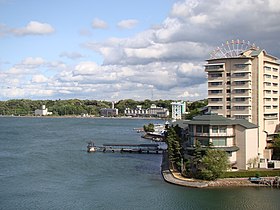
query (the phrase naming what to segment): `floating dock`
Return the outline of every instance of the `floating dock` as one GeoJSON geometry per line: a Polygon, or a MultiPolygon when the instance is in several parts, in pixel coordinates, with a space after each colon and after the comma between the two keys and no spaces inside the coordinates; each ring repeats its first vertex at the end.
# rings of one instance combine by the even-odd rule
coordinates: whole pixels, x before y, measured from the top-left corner
{"type": "Polygon", "coordinates": [[[140,153],[148,153],[146,154],[152,153],[157,154],[162,153],[165,149],[166,151],[166,146],[163,144],[104,144],[101,146],[94,146],[94,144],[90,143],[89,144],[87,147],[89,149],[86,151],[90,152],[94,151],[111,152],[117,152],[140,153]]]}

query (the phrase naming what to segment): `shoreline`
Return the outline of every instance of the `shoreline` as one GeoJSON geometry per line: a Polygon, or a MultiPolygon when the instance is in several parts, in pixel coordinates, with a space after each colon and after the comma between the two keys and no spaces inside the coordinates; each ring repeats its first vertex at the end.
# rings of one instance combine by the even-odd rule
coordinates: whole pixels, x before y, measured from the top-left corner
{"type": "Polygon", "coordinates": [[[247,179],[249,178],[230,178],[220,179],[213,181],[198,180],[184,177],[178,172],[177,172],[170,170],[168,161],[167,152],[165,152],[162,157],[161,172],[162,176],[164,180],[165,181],[172,184],[185,187],[200,188],[211,188],[232,187],[268,187],[267,185],[263,184],[256,184],[252,183],[247,179]]]}
{"type": "Polygon", "coordinates": [[[74,115],[56,116],[44,116],[26,115],[22,116],[10,115],[0,115],[0,119],[1,117],[6,118],[75,118],[92,119],[130,119],[134,120],[132,119],[138,120],[136,119],[150,120],[148,119],[155,120],[170,120],[168,119],[159,118],[151,117],[131,117],[123,116],[115,117],[111,117],[93,116],[86,116],[86,117],[78,115],[74,115]]]}

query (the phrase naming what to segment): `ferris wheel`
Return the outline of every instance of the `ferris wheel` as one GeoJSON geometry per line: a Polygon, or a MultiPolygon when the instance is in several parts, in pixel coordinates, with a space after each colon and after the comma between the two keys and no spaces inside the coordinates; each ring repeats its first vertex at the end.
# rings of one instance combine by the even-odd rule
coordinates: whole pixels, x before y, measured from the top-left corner
{"type": "Polygon", "coordinates": [[[219,47],[218,47],[215,49],[210,53],[210,57],[211,59],[224,58],[238,57],[241,53],[249,49],[259,50],[257,49],[259,49],[253,42],[252,45],[249,41],[245,42],[244,40],[240,41],[239,39],[235,40],[230,41],[232,42],[227,41],[224,45],[224,43],[219,47]]]}

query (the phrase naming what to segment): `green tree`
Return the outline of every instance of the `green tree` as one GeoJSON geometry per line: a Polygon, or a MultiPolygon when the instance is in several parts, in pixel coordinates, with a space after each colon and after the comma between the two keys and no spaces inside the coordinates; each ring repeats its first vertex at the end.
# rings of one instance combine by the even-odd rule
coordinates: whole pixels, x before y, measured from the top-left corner
{"type": "Polygon", "coordinates": [[[181,165],[181,157],[182,159],[181,150],[182,148],[180,144],[180,139],[176,133],[175,128],[171,126],[172,127],[168,127],[165,140],[168,146],[168,155],[169,159],[173,165],[174,163],[175,165],[176,166],[178,170],[179,169],[181,165]]]}
{"type": "Polygon", "coordinates": [[[280,160],[280,134],[277,134],[274,138],[272,146],[273,152],[272,159],[276,160],[280,160]]]}
{"type": "Polygon", "coordinates": [[[223,173],[229,168],[229,165],[228,156],[226,152],[222,150],[220,150],[208,148],[206,151],[206,154],[202,157],[201,162],[201,168],[198,175],[201,178],[207,180],[215,180],[218,178],[222,177],[223,173]]]}
{"type": "Polygon", "coordinates": [[[154,124],[150,123],[148,125],[144,125],[143,128],[145,132],[154,132],[155,131],[154,128],[154,124]]]}

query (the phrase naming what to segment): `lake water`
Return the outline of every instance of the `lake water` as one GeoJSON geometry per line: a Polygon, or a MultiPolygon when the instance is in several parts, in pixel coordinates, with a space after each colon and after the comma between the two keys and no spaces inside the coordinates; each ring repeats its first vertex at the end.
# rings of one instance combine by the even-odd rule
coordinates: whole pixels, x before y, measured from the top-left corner
{"type": "Polygon", "coordinates": [[[51,118],[10,118],[0,117],[0,209],[6,210],[22,209],[129,209],[213,209],[234,210],[246,209],[263,210],[280,209],[280,189],[252,187],[241,188],[197,189],[187,188],[169,184],[163,181],[160,171],[161,155],[157,154],[143,154],[97,153],[86,153],[87,141],[94,140],[97,145],[105,143],[150,143],[149,141],[141,138],[139,133],[133,130],[151,122],[154,123],[163,121],[136,119],[51,118]]]}

